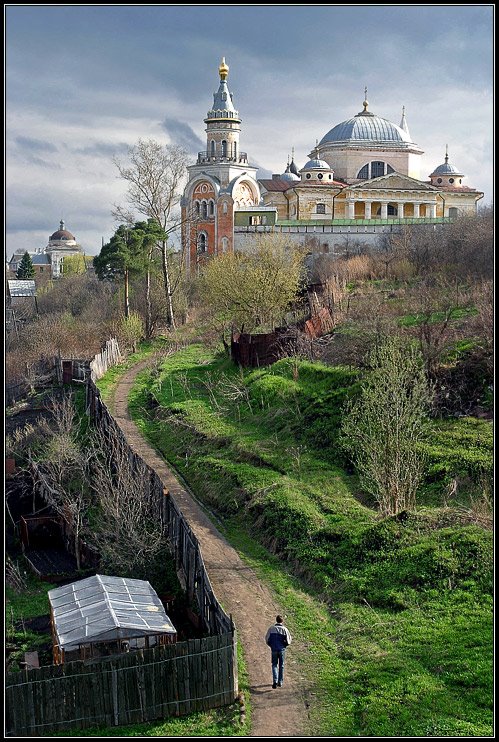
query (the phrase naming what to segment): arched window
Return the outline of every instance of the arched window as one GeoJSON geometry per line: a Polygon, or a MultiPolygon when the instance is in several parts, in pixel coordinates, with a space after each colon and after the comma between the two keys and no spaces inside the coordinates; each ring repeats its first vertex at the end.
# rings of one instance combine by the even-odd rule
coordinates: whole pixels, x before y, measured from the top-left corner
{"type": "Polygon", "coordinates": [[[211,140],[211,156],[214,157],[215,157],[215,141],[213,140],[211,140]]]}
{"type": "Polygon", "coordinates": [[[228,210],[228,205],[226,201],[224,201],[223,204],[223,213],[224,215],[227,214],[228,210]]]}
{"type": "Polygon", "coordinates": [[[195,202],[195,208],[196,214],[199,218],[200,212],[200,202],[198,201],[195,202]]]}
{"type": "Polygon", "coordinates": [[[225,140],[224,139],[221,143],[221,156],[223,157],[227,157],[227,141],[225,140]]]}
{"type": "Polygon", "coordinates": [[[393,168],[389,165],[382,161],[373,161],[365,165],[360,169],[357,175],[357,179],[368,179],[378,177],[387,174],[395,172],[393,168]]]}
{"type": "Polygon", "coordinates": [[[214,216],[214,201],[212,200],[210,200],[209,205],[209,210],[210,216],[214,216]]]}
{"type": "Polygon", "coordinates": [[[197,249],[198,253],[205,253],[207,250],[207,237],[206,233],[202,232],[198,234],[197,243],[197,249]]]}
{"type": "Polygon", "coordinates": [[[235,141],[233,145],[234,159],[237,160],[237,144],[235,141]]]}
{"type": "Polygon", "coordinates": [[[222,253],[226,253],[228,249],[228,238],[226,237],[222,237],[221,242],[221,247],[222,253]]]}
{"type": "Polygon", "coordinates": [[[326,209],[325,204],[321,203],[318,203],[316,207],[316,213],[319,214],[324,214],[326,213],[326,209]]]}
{"type": "Polygon", "coordinates": [[[206,201],[202,201],[202,217],[205,218],[208,216],[208,210],[207,203],[206,201]]]}

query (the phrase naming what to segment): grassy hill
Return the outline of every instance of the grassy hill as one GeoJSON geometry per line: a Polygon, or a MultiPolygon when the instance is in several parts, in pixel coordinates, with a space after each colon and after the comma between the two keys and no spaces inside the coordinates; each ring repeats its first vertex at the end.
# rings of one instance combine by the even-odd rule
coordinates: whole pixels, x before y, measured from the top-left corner
{"type": "Polygon", "coordinates": [[[487,527],[487,484],[492,474],[492,430],[490,422],[466,418],[435,422],[428,448],[430,465],[416,512],[380,519],[337,445],[343,403],[356,392],[357,371],[287,358],[268,368],[244,371],[198,344],[165,358],[152,371],[144,373],[130,396],[132,414],[144,433],[184,477],[198,497],[222,517],[228,535],[259,573],[271,582],[288,612],[287,622],[298,637],[297,651],[316,694],[311,705],[313,734],[331,736],[490,736],[492,730],[492,533],[487,527]],[[458,476],[460,485],[451,503],[445,500],[449,481],[458,476]]]}

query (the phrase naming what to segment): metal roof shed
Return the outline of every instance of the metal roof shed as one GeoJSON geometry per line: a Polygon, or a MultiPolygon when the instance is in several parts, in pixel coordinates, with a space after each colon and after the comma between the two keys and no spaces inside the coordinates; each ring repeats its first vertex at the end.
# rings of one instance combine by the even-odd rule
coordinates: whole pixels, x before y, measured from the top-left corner
{"type": "Polygon", "coordinates": [[[159,598],[149,582],[135,579],[97,575],[48,591],[50,605],[55,664],[71,660],[105,656],[176,641],[176,630],[166,613],[159,598]]]}

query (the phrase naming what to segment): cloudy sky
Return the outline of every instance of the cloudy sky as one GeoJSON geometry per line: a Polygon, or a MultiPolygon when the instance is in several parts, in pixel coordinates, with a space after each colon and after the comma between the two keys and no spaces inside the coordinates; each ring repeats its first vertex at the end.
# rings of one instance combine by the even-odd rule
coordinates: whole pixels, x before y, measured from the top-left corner
{"type": "Polygon", "coordinates": [[[450,162],[463,169],[466,184],[486,193],[481,204],[493,203],[493,5],[230,5],[8,5],[4,5],[6,65],[5,121],[6,125],[6,252],[9,257],[16,248],[43,248],[62,217],[87,254],[96,254],[118,226],[111,215],[114,204],[124,203],[125,186],[112,162],[113,156],[125,157],[128,148],[142,138],[183,145],[194,155],[205,148],[204,118],[218,86],[218,65],[223,55],[230,66],[229,86],[243,120],[240,146],[263,171],[282,172],[293,146],[297,164],[302,167],[316,141],[335,125],[361,111],[366,85],[371,111],[399,125],[404,104],[412,139],[425,151],[421,176],[424,180],[444,158],[447,143],[450,162]]]}

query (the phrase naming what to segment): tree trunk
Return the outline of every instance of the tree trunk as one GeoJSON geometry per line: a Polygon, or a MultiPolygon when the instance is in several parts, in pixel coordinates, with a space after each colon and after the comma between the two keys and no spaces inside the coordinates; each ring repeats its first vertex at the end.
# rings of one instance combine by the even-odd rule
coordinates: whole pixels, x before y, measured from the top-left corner
{"type": "Polygon", "coordinates": [[[75,555],[77,570],[79,571],[81,568],[81,561],[79,547],[79,529],[77,525],[74,532],[74,545],[75,555]]]}
{"type": "Polygon", "coordinates": [[[167,252],[167,240],[163,241],[161,250],[162,256],[162,266],[164,281],[166,301],[167,301],[167,324],[170,329],[175,330],[176,328],[172,302],[171,288],[167,252]]]}
{"type": "Polygon", "coordinates": [[[125,318],[129,318],[130,314],[129,297],[129,277],[128,270],[125,270],[124,275],[124,298],[125,318]]]}
{"type": "Polygon", "coordinates": [[[151,293],[151,281],[150,268],[148,263],[146,274],[146,325],[145,329],[146,333],[146,339],[150,339],[152,332],[152,316],[151,293]]]}

